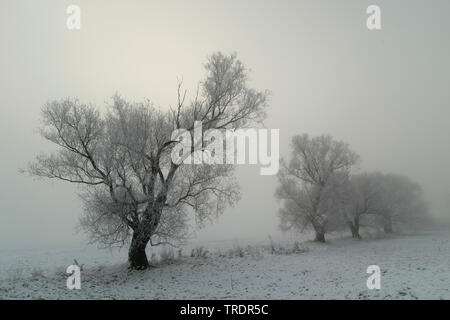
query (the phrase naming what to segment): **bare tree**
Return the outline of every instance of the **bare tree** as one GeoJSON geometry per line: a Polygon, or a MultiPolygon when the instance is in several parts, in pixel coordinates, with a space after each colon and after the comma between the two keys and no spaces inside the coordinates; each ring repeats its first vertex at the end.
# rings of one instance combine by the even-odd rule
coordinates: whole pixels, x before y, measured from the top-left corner
{"type": "Polygon", "coordinates": [[[379,204],[382,190],[380,184],[378,183],[380,174],[378,173],[361,173],[359,174],[353,175],[348,179],[342,180],[338,188],[336,188],[340,211],[341,211],[346,223],[350,230],[353,238],[360,238],[360,232],[361,220],[364,216],[372,214],[379,214],[379,204]]]}
{"type": "Polygon", "coordinates": [[[386,233],[392,233],[395,225],[399,231],[407,229],[418,229],[422,228],[431,222],[428,213],[428,204],[424,199],[423,190],[420,185],[414,182],[409,178],[405,176],[394,174],[377,174],[380,193],[376,205],[376,209],[382,221],[383,228],[386,233]]]}
{"type": "Polygon", "coordinates": [[[181,128],[193,131],[195,121],[202,121],[203,129],[233,129],[247,126],[264,119],[267,94],[247,87],[247,70],[235,55],[226,55],[214,52],[205,63],[206,77],[199,85],[195,99],[187,104],[186,93],[179,82],[176,107],[166,111],[156,108],[149,101],[131,103],[116,95],[106,115],[101,115],[95,108],[72,99],[51,102],[44,106],[42,113],[44,124],[41,132],[43,137],[57,145],[59,149],[55,154],[38,156],[34,162],[29,165],[28,172],[36,176],[57,179],[81,185],[84,213],[81,219],[81,227],[90,234],[91,240],[108,246],[123,245],[131,240],[129,251],[130,268],[141,269],[149,267],[145,249],[148,243],[152,245],[175,241],[181,241],[188,236],[189,215],[193,214],[197,222],[201,223],[221,213],[227,205],[232,205],[239,199],[239,192],[233,174],[233,167],[229,165],[198,165],[176,164],[171,161],[171,152],[178,141],[174,141],[171,136],[174,131],[181,128]]]}
{"type": "Polygon", "coordinates": [[[316,241],[325,242],[325,232],[338,222],[336,208],[336,181],[349,175],[352,167],[358,162],[359,158],[357,154],[352,151],[346,143],[334,140],[329,134],[311,138],[306,134],[293,137],[291,145],[291,158],[288,164],[283,161],[278,175],[280,184],[275,194],[282,202],[282,207],[280,211],[281,229],[288,229],[294,228],[302,230],[311,225],[316,233],[316,241]]]}
{"type": "Polygon", "coordinates": [[[387,234],[393,232],[393,224],[399,229],[419,229],[430,223],[427,211],[427,205],[423,198],[423,193],[421,187],[406,177],[400,175],[376,173],[363,173],[354,175],[346,181],[341,179],[340,187],[336,188],[339,208],[354,238],[360,238],[359,230],[361,225],[361,219],[365,217],[365,222],[375,227],[381,224],[382,227],[387,234]],[[368,221],[369,214],[372,218],[368,221]]]}

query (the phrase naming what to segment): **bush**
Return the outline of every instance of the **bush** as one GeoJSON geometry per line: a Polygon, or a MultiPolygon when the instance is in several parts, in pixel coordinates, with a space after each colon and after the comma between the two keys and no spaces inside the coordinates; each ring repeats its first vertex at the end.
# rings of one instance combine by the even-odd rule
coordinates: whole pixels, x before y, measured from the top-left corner
{"type": "Polygon", "coordinates": [[[206,258],[208,256],[209,252],[209,251],[202,246],[192,249],[191,253],[191,257],[194,258],[206,258]]]}

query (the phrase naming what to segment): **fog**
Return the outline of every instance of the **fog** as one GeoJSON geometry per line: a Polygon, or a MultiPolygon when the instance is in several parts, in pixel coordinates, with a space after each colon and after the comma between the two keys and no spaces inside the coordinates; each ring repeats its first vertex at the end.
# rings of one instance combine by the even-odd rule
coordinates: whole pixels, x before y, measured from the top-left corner
{"type": "MultiPolygon", "coordinates": [[[[42,105],[47,101],[71,96],[104,109],[111,96],[117,92],[131,100],[138,101],[148,98],[163,109],[176,104],[177,79],[182,78],[191,98],[204,74],[203,65],[207,56],[217,50],[227,53],[236,52],[240,60],[251,69],[251,86],[271,90],[266,127],[280,129],[280,154],[286,157],[290,139],[294,134],[307,133],[313,135],[328,133],[346,142],[362,157],[361,170],[391,172],[407,175],[424,187],[433,214],[440,219],[450,219],[450,92],[448,88],[450,81],[450,3],[446,1],[313,1],[102,1],[41,1],[3,0],[0,4],[0,146],[1,150],[0,163],[0,247],[7,249],[75,245],[87,242],[85,236],[75,232],[81,207],[75,186],[56,181],[36,180],[18,172],[38,154],[55,149],[37,133],[42,105]],[[374,2],[381,7],[382,31],[369,31],[366,27],[366,7],[374,2]],[[66,27],[66,7],[75,3],[81,7],[81,30],[70,31],[66,27]]],[[[258,166],[245,165],[238,168],[237,173],[243,197],[236,207],[229,209],[217,220],[198,231],[198,240],[262,237],[279,233],[276,201],[274,195],[277,180],[275,176],[260,176],[258,166]]]]}

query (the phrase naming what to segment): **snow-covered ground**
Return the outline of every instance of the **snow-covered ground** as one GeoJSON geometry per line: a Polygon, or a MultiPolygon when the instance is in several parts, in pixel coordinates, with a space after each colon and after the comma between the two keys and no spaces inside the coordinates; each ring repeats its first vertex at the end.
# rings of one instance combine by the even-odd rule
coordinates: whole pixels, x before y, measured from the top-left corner
{"type": "Polygon", "coordinates": [[[272,249],[269,243],[245,246],[234,243],[220,247],[210,248],[206,257],[191,256],[189,249],[182,252],[180,258],[177,250],[162,252],[163,261],[155,255],[152,259],[153,268],[145,271],[128,271],[124,263],[126,251],[101,251],[89,248],[54,251],[35,251],[16,253],[2,251],[0,257],[0,298],[7,299],[200,299],[450,299],[450,232],[437,232],[425,235],[401,236],[379,239],[354,240],[350,239],[335,239],[326,244],[306,242],[300,244],[284,243],[272,249]],[[80,290],[67,290],[65,269],[75,258],[85,266],[82,275],[82,286],[80,290]],[[382,273],[380,290],[368,290],[366,284],[368,276],[366,272],[368,265],[379,265],[382,273]]]}

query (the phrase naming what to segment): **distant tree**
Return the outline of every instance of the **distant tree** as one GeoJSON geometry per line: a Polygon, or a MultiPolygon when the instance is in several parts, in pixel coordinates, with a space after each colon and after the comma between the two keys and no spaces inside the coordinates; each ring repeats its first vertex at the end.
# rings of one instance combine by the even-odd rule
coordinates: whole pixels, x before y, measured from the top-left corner
{"type": "Polygon", "coordinates": [[[376,173],[363,173],[354,175],[346,181],[342,180],[343,181],[339,186],[335,188],[338,201],[338,207],[351,231],[353,237],[360,238],[359,230],[361,225],[361,219],[371,214],[371,223],[374,228],[380,224],[386,233],[392,233],[395,225],[398,230],[414,229],[418,229],[422,228],[430,223],[427,204],[423,198],[423,192],[420,186],[412,181],[407,177],[391,174],[376,173]]]}
{"type": "Polygon", "coordinates": [[[92,241],[108,246],[130,244],[128,255],[131,269],[143,269],[149,266],[146,251],[147,244],[154,245],[186,239],[190,212],[194,214],[196,221],[200,223],[222,213],[226,205],[232,205],[239,199],[239,192],[233,176],[233,167],[229,165],[193,165],[172,163],[170,155],[177,141],[173,141],[171,136],[174,130],[182,128],[193,132],[195,121],[201,121],[204,129],[230,129],[241,128],[264,119],[267,92],[259,92],[247,86],[247,70],[234,54],[229,56],[219,53],[215,53],[209,57],[205,66],[206,78],[201,82],[195,99],[189,103],[185,103],[186,91],[182,92],[180,83],[178,87],[178,100],[175,108],[167,111],[154,107],[149,101],[131,103],[116,95],[106,115],[102,115],[97,109],[73,99],[50,102],[44,106],[42,113],[44,124],[41,133],[44,138],[57,145],[59,149],[55,154],[38,156],[26,171],[36,176],[57,179],[78,184],[83,187],[81,194],[84,206],[84,213],[81,219],[81,226],[90,236],[92,241]]]}
{"type": "Polygon", "coordinates": [[[361,173],[353,175],[348,179],[341,179],[340,184],[335,188],[338,200],[338,206],[343,215],[344,219],[350,230],[353,238],[360,238],[360,232],[361,220],[364,216],[372,214],[373,215],[380,213],[379,206],[379,202],[381,201],[382,189],[379,183],[381,174],[377,173],[361,173]]]}
{"type": "Polygon", "coordinates": [[[430,217],[428,213],[428,207],[427,203],[424,199],[423,190],[421,186],[405,176],[394,174],[380,174],[377,176],[380,193],[376,205],[376,210],[381,218],[384,231],[391,234],[394,230],[394,225],[400,231],[408,229],[420,229],[430,223],[430,217]]]}
{"type": "Polygon", "coordinates": [[[352,151],[346,143],[334,140],[329,134],[311,138],[306,134],[293,137],[291,145],[291,157],[288,164],[283,160],[278,176],[279,184],[276,193],[277,198],[281,200],[280,219],[280,227],[284,230],[292,229],[303,230],[310,226],[314,229],[316,235],[315,240],[321,242],[325,242],[325,233],[333,228],[341,219],[338,218],[338,201],[336,188],[340,186],[340,181],[347,179],[353,166],[359,161],[358,155],[352,151]]]}

